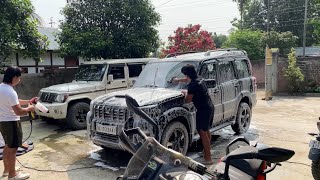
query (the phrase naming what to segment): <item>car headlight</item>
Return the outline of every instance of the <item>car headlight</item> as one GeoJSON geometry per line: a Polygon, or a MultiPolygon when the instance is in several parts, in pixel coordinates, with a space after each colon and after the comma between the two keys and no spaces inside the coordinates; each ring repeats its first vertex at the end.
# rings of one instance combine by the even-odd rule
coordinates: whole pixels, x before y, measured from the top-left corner
{"type": "Polygon", "coordinates": [[[67,99],[69,96],[68,94],[58,94],[56,97],[55,101],[59,103],[64,103],[67,99]]]}

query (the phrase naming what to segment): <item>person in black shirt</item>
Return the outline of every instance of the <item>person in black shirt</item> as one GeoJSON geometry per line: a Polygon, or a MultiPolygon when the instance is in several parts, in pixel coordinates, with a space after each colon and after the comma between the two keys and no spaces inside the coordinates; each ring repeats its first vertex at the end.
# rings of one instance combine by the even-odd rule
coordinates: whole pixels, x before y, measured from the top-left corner
{"type": "Polygon", "coordinates": [[[211,134],[209,131],[210,126],[213,119],[213,115],[214,109],[210,96],[209,96],[207,87],[203,79],[198,78],[198,76],[194,66],[189,64],[182,67],[181,72],[186,76],[183,78],[173,78],[171,82],[189,82],[187,91],[182,91],[185,95],[185,100],[188,104],[188,102],[192,102],[197,110],[196,113],[196,127],[201,139],[204,149],[204,160],[203,164],[208,165],[213,164],[210,151],[211,145],[210,146],[211,140],[211,134]]]}

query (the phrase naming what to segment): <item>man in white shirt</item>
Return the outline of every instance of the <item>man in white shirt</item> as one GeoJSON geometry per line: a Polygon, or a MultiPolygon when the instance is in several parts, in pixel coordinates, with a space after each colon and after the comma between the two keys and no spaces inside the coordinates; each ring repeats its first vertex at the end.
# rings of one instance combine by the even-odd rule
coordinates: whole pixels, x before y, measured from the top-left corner
{"type": "Polygon", "coordinates": [[[0,85],[0,131],[2,135],[5,142],[5,146],[3,152],[3,158],[4,168],[3,177],[9,176],[8,177],[9,180],[19,180],[28,179],[30,175],[29,173],[23,173],[15,169],[16,157],[17,148],[22,146],[22,131],[20,119],[20,116],[24,115],[35,110],[35,106],[31,105],[31,101],[35,101],[35,99],[29,100],[19,100],[16,91],[12,88],[20,82],[21,74],[21,69],[14,67],[8,67],[5,72],[4,76],[3,81],[0,85]],[[27,106],[26,108],[22,108],[21,106],[27,106]]]}

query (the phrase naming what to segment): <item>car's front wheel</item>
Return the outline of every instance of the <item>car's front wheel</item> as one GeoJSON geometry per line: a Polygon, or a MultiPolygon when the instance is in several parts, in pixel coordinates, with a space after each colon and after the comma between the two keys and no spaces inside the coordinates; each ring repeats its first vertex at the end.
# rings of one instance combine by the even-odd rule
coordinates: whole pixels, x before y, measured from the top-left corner
{"type": "Polygon", "coordinates": [[[167,126],[164,131],[161,140],[161,144],[168,148],[172,149],[185,155],[187,152],[189,143],[189,139],[188,132],[186,128],[182,123],[178,122],[174,122],[167,125],[167,126]]]}
{"type": "Polygon", "coordinates": [[[69,127],[75,130],[84,129],[86,128],[86,116],[90,108],[89,104],[88,104],[84,102],[79,102],[74,104],[68,109],[67,118],[67,123],[69,127]]]}
{"type": "Polygon", "coordinates": [[[250,106],[247,103],[243,102],[239,105],[236,118],[235,122],[236,123],[231,126],[234,132],[238,134],[242,134],[246,132],[249,128],[251,121],[252,114],[250,106]]]}

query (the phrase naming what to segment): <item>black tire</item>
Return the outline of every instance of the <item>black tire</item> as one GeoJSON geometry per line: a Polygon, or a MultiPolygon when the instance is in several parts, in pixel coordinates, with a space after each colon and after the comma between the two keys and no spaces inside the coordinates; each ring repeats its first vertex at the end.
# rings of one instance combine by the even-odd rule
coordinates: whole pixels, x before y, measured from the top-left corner
{"type": "Polygon", "coordinates": [[[316,180],[320,180],[320,158],[314,161],[312,161],[311,168],[312,174],[314,179],[316,180]]]}
{"type": "Polygon", "coordinates": [[[189,143],[189,136],[188,132],[186,128],[182,123],[178,122],[174,122],[167,125],[167,126],[164,131],[161,140],[161,144],[168,148],[172,149],[181,153],[184,155],[186,154],[188,149],[189,143]]]}
{"type": "Polygon", "coordinates": [[[235,122],[235,124],[231,125],[231,126],[233,130],[236,134],[241,134],[246,133],[250,126],[252,114],[250,106],[247,103],[243,102],[239,105],[235,122]]]}
{"type": "Polygon", "coordinates": [[[84,102],[79,102],[74,104],[68,109],[67,116],[67,123],[68,125],[71,129],[76,130],[85,129],[87,124],[86,123],[86,116],[88,112],[90,109],[90,105],[84,102]]]}

